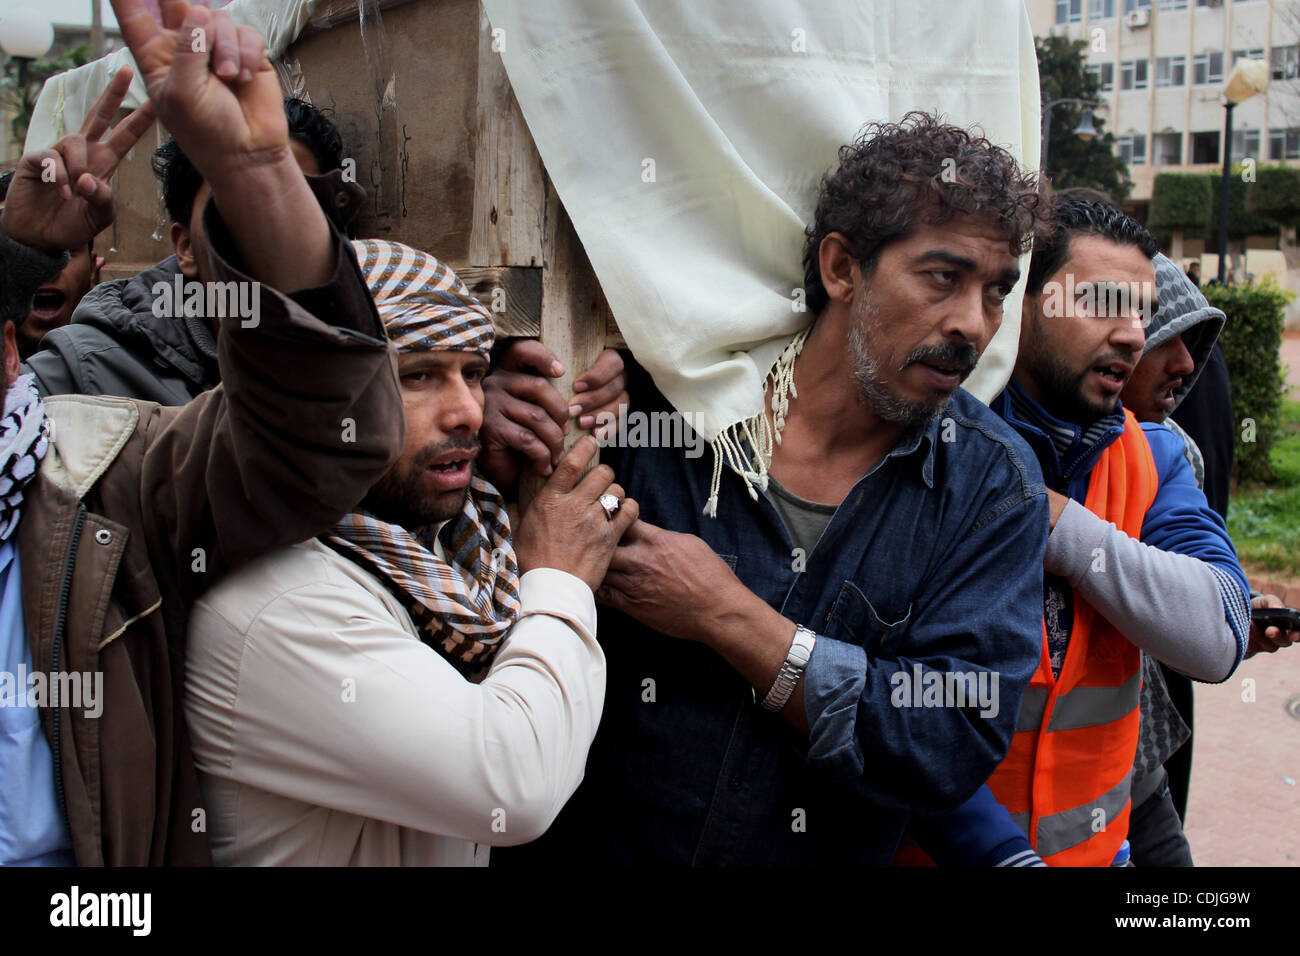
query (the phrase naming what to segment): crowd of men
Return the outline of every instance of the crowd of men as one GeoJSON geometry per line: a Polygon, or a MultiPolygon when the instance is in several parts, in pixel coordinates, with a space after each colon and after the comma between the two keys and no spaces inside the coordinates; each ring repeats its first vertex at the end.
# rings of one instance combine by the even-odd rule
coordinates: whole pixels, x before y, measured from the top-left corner
{"type": "Polygon", "coordinates": [[[0,706],[0,865],[484,864],[525,868],[590,863],[713,865],[1191,865],[1182,825],[1187,783],[1172,761],[1191,733],[1180,681],[1226,681],[1248,654],[1288,646],[1298,633],[1251,625],[1252,594],[1210,489],[1226,484],[1222,458],[1168,416],[1194,393],[1218,416],[1229,399],[1198,384],[1225,321],[1143,227],[1100,196],[1052,195],[1003,148],[927,113],[868,126],[823,180],[802,263],[811,323],[767,379],[771,444],[759,486],[679,447],[606,447],[588,435],[565,451],[566,436],[605,417],[670,408],[632,357],[606,351],[564,397],[549,382],[564,370],[536,340],[496,344],[491,315],[432,252],[350,234],[363,193],[341,175],[342,141],[326,115],[282,94],[257,32],[203,7],[164,2],[161,25],[135,0],[113,0],[120,24],[150,99],[111,129],[132,74],[122,69],[76,133],[20,161],[0,214],[5,404],[0,440],[0,670],[48,677],[0,706]],[[174,136],[154,154],[176,253],[137,276],[93,285],[93,237],[113,220],[111,173],[156,116],[174,136]],[[987,406],[960,388],[999,326],[1029,251],[1017,360],[1008,387],[987,406]],[[187,283],[232,283],[251,294],[252,314],[177,307],[187,283]],[[546,480],[515,525],[506,506],[524,469],[546,480]]]}

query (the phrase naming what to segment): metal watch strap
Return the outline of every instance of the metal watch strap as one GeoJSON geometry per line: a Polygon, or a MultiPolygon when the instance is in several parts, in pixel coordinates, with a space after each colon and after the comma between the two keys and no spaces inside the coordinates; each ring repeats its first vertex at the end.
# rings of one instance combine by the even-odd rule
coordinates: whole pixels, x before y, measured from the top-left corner
{"type": "Polygon", "coordinates": [[[774,712],[780,711],[788,701],[810,658],[815,642],[816,635],[812,630],[802,625],[797,625],[791,646],[786,658],[775,680],[761,704],[764,709],[774,712]]]}

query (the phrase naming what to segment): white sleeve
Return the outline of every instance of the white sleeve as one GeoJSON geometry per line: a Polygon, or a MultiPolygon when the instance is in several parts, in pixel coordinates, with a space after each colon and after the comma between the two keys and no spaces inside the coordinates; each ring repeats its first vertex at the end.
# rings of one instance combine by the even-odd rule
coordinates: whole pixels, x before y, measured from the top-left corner
{"type": "Polygon", "coordinates": [[[1074,588],[1126,637],[1143,650],[1187,676],[1200,681],[1223,681],[1236,667],[1237,640],[1226,619],[1217,579],[1208,563],[1188,555],[1158,549],[1131,537],[1078,503],[1070,499],[1049,536],[1044,569],[1067,579],[1074,588]]]}
{"type": "MultiPolygon", "coordinates": [[[[258,615],[243,638],[235,707],[231,766],[216,771],[271,793],[423,831],[495,846],[528,842],[543,834],[580,782],[603,707],[606,661],[595,639],[596,615],[592,592],[582,580],[555,569],[535,569],[522,576],[519,590],[523,611],[482,683],[469,683],[440,654],[405,631],[376,597],[363,589],[317,582],[282,594],[258,615]]],[[[193,627],[232,629],[207,602],[199,602],[193,627]]]]}

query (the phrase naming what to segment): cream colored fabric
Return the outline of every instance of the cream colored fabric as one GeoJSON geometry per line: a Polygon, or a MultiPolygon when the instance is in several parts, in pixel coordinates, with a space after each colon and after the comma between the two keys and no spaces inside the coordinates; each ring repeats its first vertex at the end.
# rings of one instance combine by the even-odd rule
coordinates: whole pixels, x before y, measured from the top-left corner
{"type": "Polygon", "coordinates": [[[43,399],[52,447],[42,462],[42,472],[47,479],[79,498],[84,497],[112,463],[135,431],[139,420],[140,406],[133,400],[109,396],[59,395],[43,399]]]}
{"type": "MultiPolygon", "coordinates": [[[[51,78],[44,85],[35,106],[25,145],[25,151],[48,148],[65,134],[79,128],[90,107],[103,92],[112,76],[124,65],[131,65],[136,74],[123,104],[128,109],[141,105],[146,98],[145,87],[129,51],[123,47],[106,56],[51,78]]],[[[254,26],[265,38],[268,55],[272,60],[281,55],[307,24],[318,0],[233,0],[223,8],[236,23],[254,26]]]]}
{"type": "MultiPolygon", "coordinates": [[[[804,226],[812,214],[820,176],[836,163],[836,151],[870,120],[899,120],[909,109],[942,110],[954,124],[981,124],[990,138],[1036,166],[1039,140],[1038,80],[1033,37],[1020,0],[531,0],[483,0],[509,78],[547,170],[584,245],[628,345],[678,411],[694,414],[705,439],[762,410],[763,378],[789,339],[813,317],[798,310],[804,226]]],[[[967,387],[987,402],[1004,386],[1014,362],[1021,296],[1019,288],[1008,298],[1003,326],[967,387]]]]}
{"type": "Polygon", "coordinates": [[[435,650],[420,642],[409,616],[377,579],[315,540],[262,558],[220,582],[197,603],[191,616],[186,687],[186,709],[216,863],[231,865],[485,865],[489,846],[528,842],[543,833],[579,784],[601,713],[605,686],[605,659],[595,639],[596,617],[591,589],[575,577],[553,569],[530,570],[520,581],[522,614],[482,683],[470,684],[435,650]]]}

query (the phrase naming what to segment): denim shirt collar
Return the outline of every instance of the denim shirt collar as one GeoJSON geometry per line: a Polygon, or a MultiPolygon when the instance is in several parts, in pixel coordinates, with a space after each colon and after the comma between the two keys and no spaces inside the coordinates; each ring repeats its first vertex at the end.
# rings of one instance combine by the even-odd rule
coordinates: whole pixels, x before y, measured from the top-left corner
{"type": "MultiPolygon", "coordinates": [[[[871,475],[889,459],[918,456],[920,476],[928,488],[934,489],[934,476],[935,444],[938,438],[937,433],[947,412],[947,405],[945,409],[927,423],[910,427],[901,434],[893,448],[880,459],[876,464],[860,481],[871,475]]],[[[753,459],[754,452],[747,439],[743,444],[747,454],[753,459]]]]}
{"type": "Polygon", "coordinates": [[[927,487],[933,490],[934,480],[935,441],[944,416],[942,412],[923,425],[912,427],[903,433],[894,447],[884,458],[919,456],[920,474],[927,487]]]}

